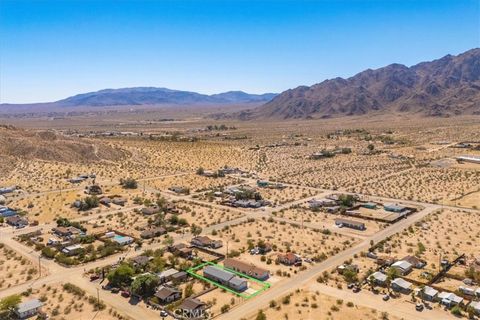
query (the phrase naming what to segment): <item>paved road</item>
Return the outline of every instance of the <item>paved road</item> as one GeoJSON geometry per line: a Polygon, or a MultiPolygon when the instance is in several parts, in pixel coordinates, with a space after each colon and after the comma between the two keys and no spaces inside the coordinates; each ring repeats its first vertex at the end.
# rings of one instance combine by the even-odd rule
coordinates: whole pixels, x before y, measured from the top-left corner
{"type": "Polygon", "coordinates": [[[350,258],[354,255],[367,250],[370,246],[371,239],[376,243],[407,228],[412,224],[420,220],[430,213],[441,208],[435,205],[430,205],[423,210],[412,215],[407,218],[392,225],[367,238],[360,243],[346,250],[340,252],[336,255],[304,271],[298,273],[294,276],[284,281],[273,286],[268,290],[255,298],[247,300],[243,303],[232,309],[226,314],[218,316],[218,319],[240,319],[253,314],[263,307],[267,306],[270,301],[280,298],[289,292],[293,291],[301,287],[324,271],[329,270],[339,265],[350,258]]]}
{"type": "MultiPolygon", "coordinates": [[[[396,202],[422,207],[422,210],[384,229],[373,235],[364,237],[362,242],[298,274],[275,285],[270,289],[253,299],[247,301],[218,318],[223,319],[240,319],[249,315],[264,307],[272,300],[277,299],[309,282],[324,271],[335,267],[355,254],[368,249],[371,241],[378,242],[404,229],[434,211],[442,208],[459,209],[479,213],[479,210],[454,207],[420,202],[366,195],[359,195],[381,201],[396,202]]],[[[68,281],[79,285],[92,295],[96,294],[98,284],[92,283],[83,277],[84,269],[90,269],[103,266],[117,262],[120,257],[132,257],[141,253],[130,250],[126,252],[118,254],[90,263],[86,266],[67,268],[58,265],[54,262],[42,259],[42,263],[49,271],[49,276],[0,291],[0,298],[15,293],[19,293],[31,287],[38,287],[44,284],[51,284],[68,281]]],[[[319,193],[314,196],[309,197],[264,210],[248,210],[236,208],[227,208],[231,211],[242,213],[241,217],[204,228],[204,234],[243,222],[250,218],[257,219],[271,217],[273,212],[306,202],[310,199],[325,196],[336,191],[307,187],[319,193]]],[[[154,313],[150,310],[146,310],[139,308],[134,308],[121,297],[110,293],[106,293],[100,296],[108,304],[112,306],[119,312],[136,319],[150,319],[154,313]]],[[[39,254],[28,247],[13,240],[14,231],[10,229],[2,229],[0,241],[10,246],[33,261],[38,261],[39,254]]],[[[158,192],[174,200],[185,200],[195,203],[225,210],[224,206],[184,196],[173,195],[157,189],[148,188],[148,191],[158,192]]],[[[192,234],[186,233],[182,235],[174,235],[174,242],[186,241],[191,238],[192,234]]],[[[159,248],[161,243],[145,244],[142,250],[159,248]]],[[[83,221],[96,218],[106,212],[77,219],[83,221]]],[[[18,232],[22,233],[31,232],[35,228],[29,228],[18,232]]],[[[36,228],[52,228],[55,224],[49,224],[36,228]]],[[[166,176],[161,176],[138,180],[143,181],[160,178],[166,176]]],[[[136,207],[129,207],[121,210],[132,210],[136,207]]],[[[340,228],[331,231],[340,232],[340,228]]],[[[189,173],[181,173],[175,175],[184,175],[189,173]]],[[[249,179],[254,183],[254,179],[249,179]]],[[[314,227],[309,225],[305,227],[314,227]]]]}

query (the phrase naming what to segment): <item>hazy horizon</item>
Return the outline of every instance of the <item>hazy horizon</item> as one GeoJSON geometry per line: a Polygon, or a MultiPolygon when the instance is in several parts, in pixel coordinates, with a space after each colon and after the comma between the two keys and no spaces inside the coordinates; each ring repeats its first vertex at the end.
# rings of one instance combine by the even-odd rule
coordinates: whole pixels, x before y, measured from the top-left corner
{"type": "Polygon", "coordinates": [[[239,90],[255,94],[271,92],[276,93],[302,85],[311,85],[333,77],[348,77],[368,68],[374,69],[393,63],[410,65],[439,58],[448,54],[456,55],[480,45],[478,1],[351,1],[201,1],[121,1],[1,1],[0,10],[0,103],[27,103],[56,101],[73,95],[110,88],[141,87],[159,87],[210,94],[239,90]]]}

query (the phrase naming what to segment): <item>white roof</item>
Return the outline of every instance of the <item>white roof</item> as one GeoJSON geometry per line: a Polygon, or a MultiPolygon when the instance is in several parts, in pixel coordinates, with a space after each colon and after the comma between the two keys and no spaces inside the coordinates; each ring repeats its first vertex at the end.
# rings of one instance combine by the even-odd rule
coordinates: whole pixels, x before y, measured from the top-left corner
{"type": "Polygon", "coordinates": [[[81,246],[83,245],[77,244],[73,245],[63,248],[66,250],[69,251],[80,249],[84,248],[81,246]]]}
{"type": "Polygon", "coordinates": [[[392,267],[397,267],[403,270],[408,270],[408,269],[412,268],[412,263],[411,265],[408,261],[402,260],[401,260],[392,264],[392,267]]]}
{"type": "Polygon", "coordinates": [[[460,285],[459,290],[465,293],[467,293],[473,295],[475,293],[475,289],[463,286],[461,286],[460,285]]]}
{"type": "Polygon", "coordinates": [[[36,299],[32,299],[32,300],[27,301],[19,304],[17,308],[17,313],[21,314],[29,311],[32,310],[39,308],[43,306],[43,304],[40,300],[36,299]]]}
{"type": "Polygon", "coordinates": [[[463,298],[458,296],[453,293],[445,292],[441,292],[438,296],[438,298],[444,300],[448,300],[452,301],[456,303],[461,303],[463,300],[463,298]]]}
{"type": "Polygon", "coordinates": [[[474,301],[472,302],[471,302],[470,306],[475,310],[478,312],[480,312],[480,301],[474,301]]]}
{"type": "Polygon", "coordinates": [[[387,277],[386,275],[381,272],[378,271],[372,274],[372,276],[376,279],[374,280],[382,281],[382,282],[386,281],[387,277]]]}
{"type": "Polygon", "coordinates": [[[407,289],[411,289],[409,288],[413,285],[411,283],[401,278],[397,278],[392,281],[392,284],[394,284],[402,288],[407,289]]]}
{"type": "Polygon", "coordinates": [[[433,297],[438,294],[438,290],[435,289],[431,287],[427,286],[425,286],[423,290],[423,293],[426,295],[433,297]]]}
{"type": "Polygon", "coordinates": [[[171,268],[169,269],[168,269],[164,271],[157,274],[159,278],[165,278],[170,277],[170,276],[179,272],[178,270],[171,268]]]}

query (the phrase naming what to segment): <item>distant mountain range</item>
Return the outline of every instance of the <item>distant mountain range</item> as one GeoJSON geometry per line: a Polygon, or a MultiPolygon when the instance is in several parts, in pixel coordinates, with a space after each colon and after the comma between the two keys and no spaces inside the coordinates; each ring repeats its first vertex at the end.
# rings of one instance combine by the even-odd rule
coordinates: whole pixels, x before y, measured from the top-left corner
{"type": "Polygon", "coordinates": [[[440,59],[429,62],[423,62],[410,67],[399,64],[392,64],[382,68],[374,70],[369,69],[359,73],[347,79],[339,78],[324,81],[312,86],[302,86],[283,92],[267,103],[257,108],[239,112],[233,116],[244,120],[264,118],[288,119],[303,118],[325,118],[343,116],[388,113],[413,113],[425,116],[447,116],[465,114],[480,114],[480,49],[475,48],[457,56],[448,55],[440,59]]]}
{"type": "MultiPolygon", "coordinates": [[[[267,102],[277,95],[273,93],[257,94],[250,94],[240,91],[231,91],[219,94],[207,95],[194,92],[166,89],[168,88],[142,87],[136,87],[132,88],[108,89],[80,94],[57,101],[43,104],[52,107],[70,107],[85,106],[92,107],[115,106],[128,106],[151,105],[174,104],[184,105],[203,104],[234,104],[257,103],[267,102]]],[[[2,104],[1,106],[7,106],[11,107],[15,104],[2,104]]]]}

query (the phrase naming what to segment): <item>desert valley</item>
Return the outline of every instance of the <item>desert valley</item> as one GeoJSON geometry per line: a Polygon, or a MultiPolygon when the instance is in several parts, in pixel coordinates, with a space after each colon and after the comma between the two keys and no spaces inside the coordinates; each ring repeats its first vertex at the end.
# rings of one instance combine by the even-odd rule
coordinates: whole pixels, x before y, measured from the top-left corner
{"type": "Polygon", "coordinates": [[[337,78],[275,94],[249,94],[237,91],[211,95],[161,88],[146,87],[100,90],[45,104],[0,104],[0,320],[21,318],[98,320],[175,319],[282,320],[354,319],[480,319],[480,48],[408,67],[398,64],[361,72],[351,78],[337,78]]]}

